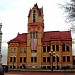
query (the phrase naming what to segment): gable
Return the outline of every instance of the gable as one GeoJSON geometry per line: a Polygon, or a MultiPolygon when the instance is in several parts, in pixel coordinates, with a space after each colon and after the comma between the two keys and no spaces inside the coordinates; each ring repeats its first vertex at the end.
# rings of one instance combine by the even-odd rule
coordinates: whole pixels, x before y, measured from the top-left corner
{"type": "Polygon", "coordinates": [[[23,42],[27,42],[27,33],[21,33],[23,34],[18,34],[17,37],[16,37],[8,42],[9,43],[16,43],[23,42]]]}

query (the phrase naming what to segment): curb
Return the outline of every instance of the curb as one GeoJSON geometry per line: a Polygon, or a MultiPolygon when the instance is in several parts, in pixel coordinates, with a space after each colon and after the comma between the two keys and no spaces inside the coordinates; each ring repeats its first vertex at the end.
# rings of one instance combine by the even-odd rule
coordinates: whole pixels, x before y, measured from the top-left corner
{"type": "Polygon", "coordinates": [[[62,72],[61,73],[65,72],[66,73],[75,73],[75,70],[52,70],[54,71],[48,70],[37,70],[33,69],[35,70],[31,69],[33,70],[29,69],[16,69],[12,70],[13,69],[7,71],[10,72],[49,72],[58,73],[62,72]]]}

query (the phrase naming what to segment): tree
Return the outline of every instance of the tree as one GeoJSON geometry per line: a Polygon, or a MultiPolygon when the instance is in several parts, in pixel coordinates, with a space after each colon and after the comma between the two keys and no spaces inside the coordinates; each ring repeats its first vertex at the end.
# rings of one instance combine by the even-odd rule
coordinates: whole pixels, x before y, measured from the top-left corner
{"type": "Polygon", "coordinates": [[[65,9],[65,13],[67,14],[66,17],[66,21],[71,22],[73,25],[75,21],[75,0],[70,0],[70,2],[68,2],[64,5],[61,4],[61,7],[65,9]]]}

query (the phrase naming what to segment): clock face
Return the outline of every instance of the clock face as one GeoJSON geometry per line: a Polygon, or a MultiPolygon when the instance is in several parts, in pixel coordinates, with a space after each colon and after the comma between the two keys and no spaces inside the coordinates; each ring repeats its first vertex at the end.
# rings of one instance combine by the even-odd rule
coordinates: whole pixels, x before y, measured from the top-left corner
{"type": "Polygon", "coordinates": [[[40,30],[40,27],[38,27],[38,30],[40,30]]]}
{"type": "Polygon", "coordinates": [[[30,32],[31,31],[31,27],[28,27],[28,31],[30,32]]]}

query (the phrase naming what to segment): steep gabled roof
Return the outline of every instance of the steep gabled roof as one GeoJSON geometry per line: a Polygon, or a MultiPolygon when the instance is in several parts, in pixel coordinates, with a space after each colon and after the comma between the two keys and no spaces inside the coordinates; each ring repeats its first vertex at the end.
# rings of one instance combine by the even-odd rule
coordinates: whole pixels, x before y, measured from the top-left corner
{"type": "Polygon", "coordinates": [[[9,43],[16,43],[27,42],[27,33],[18,34],[20,33],[18,33],[17,37],[16,37],[8,42],[9,43]]]}
{"type": "MultiPolygon", "coordinates": [[[[66,40],[67,41],[72,41],[71,34],[71,32],[69,31],[47,31],[49,32],[44,32],[43,39],[42,37],[42,42],[47,41],[56,41],[54,40],[58,41],[58,40],[62,41],[66,40]]],[[[18,33],[17,37],[16,37],[8,42],[9,43],[17,43],[26,42],[27,44],[27,33],[18,34],[20,33],[18,33]]]]}
{"type": "Polygon", "coordinates": [[[38,3],[34,4],[33,8],[31,10],[31,7],[28,15],[29,18],[30,16],[30,14],[33,9],[37,9],[38,13],[38,15],[43,15],[43,7],[41,8],[39,8],[37,4],[38,3]]]}
{"type": "Polygon", "coordinates": [[[49,32],[44,32],[44,34],[42,40],[42,41],[46,41],[59,40],[72,40],[71,36],[71,32],[69,31],[47,31],[49,32]]]}

